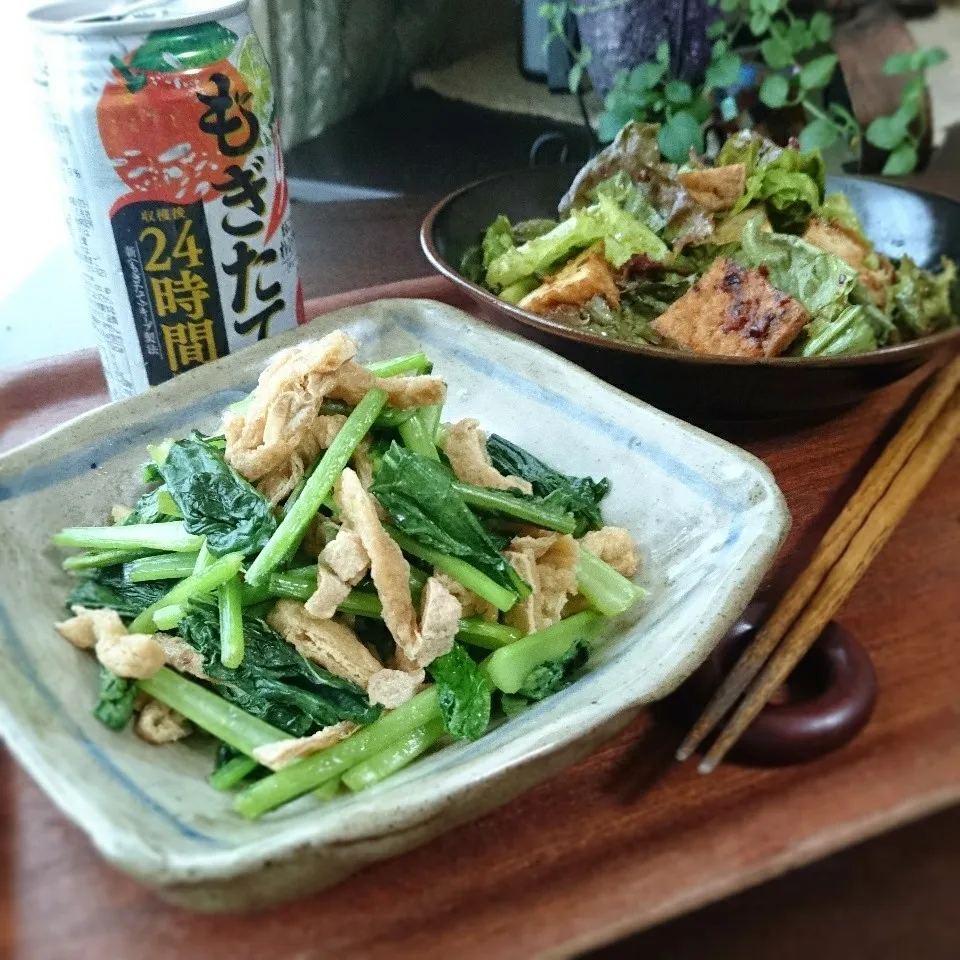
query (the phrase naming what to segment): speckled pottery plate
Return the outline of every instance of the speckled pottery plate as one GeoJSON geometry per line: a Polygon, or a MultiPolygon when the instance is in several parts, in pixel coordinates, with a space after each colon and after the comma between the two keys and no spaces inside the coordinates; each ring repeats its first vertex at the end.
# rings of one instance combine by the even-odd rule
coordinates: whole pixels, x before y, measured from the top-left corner
{"type": "Polygon", "coordinates": [[[425,300],[386,300],[329,314],[301,328],[155,388],[148,394],[99,409],[0,459],[0,730],[11,750],[65,814],[80,826],[109,861],[183,906],[205,910],[238,910],[271,903],[332,883],[370,862],[400,853],[502,803],[582,757],[631,719],[642,705],[667,695],[703,661],[752,596],[786,534],[790,516],[768,470],[755,458],[615,390],[574,365],[522,339],[500,332],[449,306],[425,300]],[[207,786],[214,745],[200,736],[161,749],[104,728],[91,716],[96,667],[92,659],[64,643],[53,630],[70,583],[48,538],[61,526],[103,523],[110,504],[134,501],[145,443],[217,426],[221,409],[249,391],[273,350],[342,326],[361,343],[361,360],[426,350],[450,385],[447,418],[469,415],[571,473],[610,477],[613,489],[603,507],[607,521],[627,527],[640,545],[646,600],[614,625],[594,652],[591,672],[566,690],[492,730],[477,743],[461,743],[423,758],[376,789],[321,804],[308,796],[251,824],[232,812],[232,798],[207,786]]]}

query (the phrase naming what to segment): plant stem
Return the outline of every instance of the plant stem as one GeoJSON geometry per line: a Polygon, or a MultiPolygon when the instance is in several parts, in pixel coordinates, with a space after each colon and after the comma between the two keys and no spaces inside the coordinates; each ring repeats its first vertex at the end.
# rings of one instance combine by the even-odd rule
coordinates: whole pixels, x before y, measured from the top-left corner
{"type": "Polygon", "coordinates": [[[340,790],[340,778],[332,778],[312,792],[312,796],[317,799],[323,801],[327,801],[334,798],[340,790]]]}
{"type": "Polygon", "coordinates": [[[579,590],[587,599],[594,609],[607,616],[616,616],[624,612],[646,595],[646,591],[633,583],[581,545],[577,567],[577,578],[579,590]]]}
{"type": "Polygon", "coordinates": [[[416,728],[391,746],[348,770],[342,777],[342,782],[352,791],[356,792],[374,785],[406,766],[432,746],[444,734],[444,725],[441,718],[437,718],[422,726],[416,728]]]}
{"type": "Polygon", "coordinates": [[[522,499],[505,491],[476,486],[458,481],[453,481],[454,488],[468,505],[483,512],[507,516],[522,520],[543,528],[565,533],[573,533],[576,528],[576,519],[571,513],[558,510],[547,505],[522,499]]]}
{"type": "Polygon", "coordinates": [[[179,552],[195,552],[201,548],[203,538],[187,532],[181,521],[148,524],[134,524],[123,526],[97,527],[76,527],[63,529],[53,537],[54,544],[61,547],[75,547],[96,550],[130,550],[134,549],[179,552]]]}
{"type": "Polygon", "coordinates": [[[230,790],[256,769],[258,765],[257,761],[247,756],[236,756],[218,768],[209,776],[208,781],[215,790],[222,792],[230,790]]]}
{"type": "Polygon", "coordinates": [[[519,690],[532,670],[544,663],[562,657],[579,640],[591,641],[603,626],[604,618],[596,613],[587,610],[520,639],[511,644],[496,651],[484,662],[484,671],[489,680],[504,693],[513,694],[519,690]]]}
{"type": "Polygon", "coordinates": [[[239,572],[244,558],[242,553],[233,553],[224,556],[199,573],[194,574],[178,583],[166,594],[139,614],[129,627],[130,633],[148,633],[155,629],[153,614],[161,608],[177,604],[183,604],[194,596],[211,592],[239,572]]]}
{"type": "Polygon", "coordinates": [[[226,668],[235,669],[242,663],[244,655],[244,636],[242,620],[241,585],[239,575],[236,574],[217,588],[221,644],[221,662],[226,668]]]}
{"type": "Polygon", "coordinates": [[[499,611],[508,611],[517,601],[518,597],[514,592],[498,584],[485,574],[459,558],[447,556],[422,545],[408,537],[392,526],[387,526],[387,532],[404,551],[428,563],[452,577],[482,598],[493,604],[499,611]]]}
{"type": "Polygon", "coordinates": [[[413,452],[430,459],[439,460],[439,455],[431,433],[425,426],[423,420],[419,415],[415,415],[399,425],[399,433],[404,445],[413,452]]]}
{"type": "MultiPolygon", "coordinates": [[[[385,407],[380,413],[373,425],[380,427],[396,427],[408,420],[416,413],[417,408],[401,409],[385,407]]],[[[320,407],[320,413],[324,415],[337,414],[348,416],[354,408],[344,401],[327,399],[320,407]]]]}
{"type": "Polygon", "coordinates": [[[369,430],[387,400],[387,392],[374,388],[366,394],[351,414],[323,456],[317,468],[307,482],[295,504],[285,516],[272,536],[246,573],[246,581],[256,586],[266,582],[285,556],[292,552],[301,541],[306,529],[349,461],[350,457],[369,430]]]}
{"type": "Polygon", "coordinates": [[[124,576],[127,581],[134,583],[171,579],[182,579],[192,575],[199,554],[175,553],[148,556],[132,560],[124,565],[124,576]]]}
{"type": "Polygon", "coordinates": [[[489,622],[478,619],[460,619],[457,636],[458,640],[483,649],[495,650],[513,643],[520,639],[522,635],[518,629],[502,624],[489,622]]]}
{"type": "Polygon", "coordinates": [[[432,363],[427,355],[423,351],[367,364],[366,368],[377,376],[383,378],[411,374],[417,375],[428,373],[432,368],[432,363]]]}
{"type": "Polygon", "coordinates": [[[210,552],[205,539],[196,558],[192,573],[197,574],[203,571],[213,563],[215,558],[210,552]]]}
{"type": "Polygon", "coordinates": [[[173,604],[159,608],[153,614],[153,623],[158,630],[165,631],[175,629],[185,614],[185,609],[183,605],[179,604],[173,604]]]}
{"type": "Polygon", "coordinates": [[[108,550],[90,551],[66,558],[61,565],[65,571],[75,571],[100,568],[137,560],[149,555],[138,549],[127,550],[123,549],[112,549],[108,550]]]}
{"type": "Polygon", "coordinates": [[[253,750],[260,746],[289,738],[288,734],[249,714],[198,684],[189,680],[167,667],[163,667],[152,677],[138,681],[138,686],[151,696],[176,710],[196,725],[251,758],[253,750]]]}
{"type": "Polygon", "coordinates": [[[330,779],[340,776],[346,770],[384,750],[411,731],[441,716],[436,687],[431,686],[389,713],[335,745],[314,755],[297,760],[275,773],[247,787],[236,799],[235,809],[247,819],[256,819],[271,810],[319,787],[330,779]]]}

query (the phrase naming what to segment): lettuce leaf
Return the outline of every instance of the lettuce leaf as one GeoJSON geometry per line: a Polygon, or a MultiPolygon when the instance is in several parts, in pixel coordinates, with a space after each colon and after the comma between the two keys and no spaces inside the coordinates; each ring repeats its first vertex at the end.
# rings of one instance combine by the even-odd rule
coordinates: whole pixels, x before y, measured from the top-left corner
{"type": "Polygon", "coordinates": [[[532,276],[544,274],[576,252],[603,240],[607,261],[618,267],[634,255],[642,253],[661,261],[669,250],[656,233],[634,216],[623,209],[607,194],[588,207],[577,210],[551,230],[519,246],[505,250],[490,262],[486,275],[487,285],[496,292],[532,276]]]}
{"type": "Polygon", "coordinates": [[[897,267],[894,283],[891,288],[892,317],[894,322],[906,338],[921,336],[956,325],[959,320],[952,301],[957,272],[956,264],[946,256],[941,259],[941,272],[936,274],[919,267],[910,257],[904,256],[897,267]]]}
{"type": "Polygon", "coordinates": [[[731,216],[739,213],[757,201],[763,202],[771,221],[777,230],[798,230],[819,210],[825,194],[825,165],[819,151],[804,154],[792,149],[784,149],[767,162],[759,162],[754,170],[747,177],[744,194],[732,209],[731,216]]]}
{"type": "Polygon", "coordinates": [[[653,231],[659,233],[665,228],[668,219],[655,209],[649,200],[642,184],[634,181],[625,171],[621,170],[600,183],[588,193],[589,199],[594,202],[606,196],[627,212],[636,217],[653,231]]]}
{"type": "Polygon", "coordinates": [[[459,739],[477,740],[483,735],[489,723],[491,710],[491,691],[478,666],[461,645],[455,643],[451,651],[430,663],[428,670],[437,687],[438,699],[446,731],[452,736],[459,739]]]}
{"type": "Polygon", "coordinates": [[[825,221],[836,223],[853,233],[860,239],[869,244],[871,242],[865,236],[862,225],[847,196],[838,192],[832,192],[825,195],[819,214],[820,218],[825,221]]]}
{"type": "Polygon", "coordinates": [[[865,301],[867,296],[861,291],[856,271],[842,259],[791,235],[763,232],[758,221],[752,219],[744,229],[742,249],[736,258],[749,268],[765,267],[770,282],[775,288],[799,300],[812,317],[791,350],[805,356],[824,356],[865,352],[879,346],[874,326],[877,319],[865,301]]]}

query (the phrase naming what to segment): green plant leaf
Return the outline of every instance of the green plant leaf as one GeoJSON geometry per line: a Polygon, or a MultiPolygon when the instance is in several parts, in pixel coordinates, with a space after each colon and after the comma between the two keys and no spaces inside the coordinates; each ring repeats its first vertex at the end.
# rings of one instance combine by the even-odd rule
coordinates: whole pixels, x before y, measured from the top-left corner
{"type": "Polygon", "coordinates": [[[778,12],[783,5],[783,0],[759,0],[758,7],[772,16],[778,12]]]}
{"type": "Polygon", "coordinates": [[[887,58],[882,67],[882,71],[885,76],[891,76],[909,72],[915,69],[913,62],[913,53],[893,53],[887,58]]]}
{"type": "Polygon", "coordinates": [[[631,70],[626,79],[626,88],[632,92],[639,92],[649,90],[658,85],[665,75],[667,68],[662,64],[650,62],[645,62],[638,65],[631,70]]]}
{"type": "Polygon", "coordinates": [[[742,62],[741,58],[738,54],[728,51],[712,61],[706,70],[705,85],[710,89],[721,89],[731,86],[736,83],[739,78],[742,62]]]}
{"type": "Polygon", "coordinates": [[[893,117],[896,123],[903,125],[905,129],[908,129],[920,111],[920,104],[917,100],[916,101],[902,102],[894,112],[893,117]]]}
{"type": "Polygon", "coordinates": [[[939,47],[935,47],[919,51],[921,58],[921,68],[928,69],[938,66],[948,59],[948,52],[944,49],[939,47]]]}
{"type": "Polygon", "coordinates": [[[867,141],[878,148],[886,150],[893,150],[901,144],[907,133],[908,123],[905,123],[895,114],[875,118],[868,127],[865,134],[867,141]]]}
{"type": "Polygon", "coordinates": [[[759,91],[759,97],[762,103],[774,109],[781,107],[786,103],[789,92],[789,81],[780,74],[770,74],[764,79],[759,91]]]}
{"type": "Polygon", "coordinates": [[[667,41],[661,41],[657,47],[655,57],[657,62],[665,66],[669,64],[670,58],[670,48],[667,41]]]}
{"type": "Polygon", "coordinates": [[[833,28],[833,24],[831,16],[822,10],[814,13],[809,22],[809,29],[815,40],[820,43],[825,43],[829,42],[832,36],[833,28]]]}
{"type": "Polygon", "coordinates": [[[575,95],[579,90],[585,69],[587,68],[592,61],[592,52],[589,47],[584,47],[579,52],[575,61],[571,67],[568,76],[568,84],[570,93],[575,95]]]}
{"type": "Polygon", "coordinates": [[[832,77],[838,61],[836,54],[826,54],[812,60],[801,68],[798,78],[801,88],[805,90],[819,89],[827,85],[832,77]]]}
{"type": "Polygon", "coordinates": [[[719,4],[721,11],[728,13],[735,11],[740,5],[740,0],[720,0],[719,4]]]}
{"type": "Polygon", "coordinates": [[[776,37],[769,37],[760,44],[760,51],[765,63],[773,69],[782,69],[793,64],[793,55],[790,46],[784,39],[776,37]]]}
{"type": "Polygon", "coordinates": [[[804,52],[811,49],[816,45],[816,41],[812,33],[807,27],[802,20],[796,20],[790,26],[787,32],[786,40],[794,53],[804,52]]]}
{"type": "Polygon", "coordinates": [[[764,11],[755,11],[751,16],[749,22],[749,26],[752,33],[757,37],[761,36],[766,33],[770,26],[770,16],[764,11]]]}
{"type": "Polygon", "coordinates": [[[658,135],[658,142],[662,153],[670,162],[681,163],[687,160],[691,146],[701,153],[704,145],[701,126],[692,114],[684,111],[679,111],[665,124],[661,128],[658,135]]]}
{"type": "Polygon", "coordinates": [[[918,160],[917,151],[913,146],[907,143],[903,143],[891,152],[886,161],[882,170],[883,175],[895,176],[907,174],[915,170],[918,160]]]}
{"type": "Polygon", "coordinates": [[[838,131],[835,125],[828,120],[818,117],[802,129],[799,135],[800,148],[804,153],[830,148],[838,138],[838,131]]]}
{"type": "Polygon", "coordinates": [[[692,90],[690,84],[681,80],[669,80],[665,86],[664,91],[666,99],[669,103],[680,105],[685,105],[690,103],[692,99],[692,90]]]}
{"type": "Polygon", "coordinates": [[[601,142],[608,143],[612,141],[620,130],[631,118],[606,111],[600,115],[598,122],[597,134],[601,142]]]}
{"type": "Polygon", "coordinates": [[[901,105],[911,104],[915,104],[919,105],[922,101],[926,87],[925,78],[921,75],[916,75],[908,80],[901,92],[901,105]]]}
{"type": "MultiPolygon", "coordinates": [[[[707,29],[707,36],[711,39],[717,39],[722,37],[726,31],[727,27],[725,23],[721,18],[711,23],[707,29]]],[[[713,0],[713,4],[714,6],[717,0],[713,0]]]]}

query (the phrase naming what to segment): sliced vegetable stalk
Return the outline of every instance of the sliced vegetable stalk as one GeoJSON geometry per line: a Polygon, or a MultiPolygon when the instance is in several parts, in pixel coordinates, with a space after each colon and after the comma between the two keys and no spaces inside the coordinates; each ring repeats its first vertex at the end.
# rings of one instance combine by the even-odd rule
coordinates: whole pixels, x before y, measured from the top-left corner
{"type": "Polygon", "coordinates": [[[444,733],[444,724],[439,718],[416,728],[393,745],[347,771],[342,778],[342,782],[352,791],[356,792],[373,786],[405,767],[431,747],[444,733]]]}
{"type": "Polygon", "coordinates": [[[247,571],[246,581],[255,586],[266,583],[283,559],[300,543],[307,528],[361,441],[365,437],[387,400],[386,392],[373,388],[363,398],[351,414],[329,447],[292,508],[285,516],[268,542],[247,571]]]}
{"type": "Polygon", "coordinates": [[[484,663],[484,671],[491,682],[500,690],[509,694],[515,694],[521,689],[529,674],[540,665],[561,658],[579,641],[590,642],[598,636],[603,626],[604,618],[597,613],[588,611],[573,616],[527,636],[508,646],[494,652],[484,663]]]}
{"type": "Polygon", "coordinates": [[[403,375],[419,375],[429,373],[432,369],[432,363],[427,355],[423,351],[367,364],[366,368],[379,377],[384,378],[403,375]]]}
{"type": "Polygon", "coordinates": [[[482,649],[495,650],[508,645],[520,639],[523,633],[518,629],[504,624],[488,622],[477,618],[460,619],[457,640],[482,649]]]}
{"type": "Polygon", "coordinates": [[[153,622],[157,630],[164,631],[175,630],[180,621],[182,620],[186,612],[186,607],[182,604],[172,604],[161,607],[153,612],[153,622]]]}
{"type": "Polygon", "coordinates": [[[59,547],[76,547],[94,550],[128,550],[135,549],[180,552],[197,552],[202,544],[204,538],[188,533],[181,521],[126,525],[104,527],[80,527],[66,528],[54,535],[53,542],[59,547]]]}
{"type": "Polygon", "coordinates": [[[573,534],[577,527],[577,521],[574,515],[542,498],[537,498],[491,488],[481,487],[456,481],[452,484],[468,505],[482,512],[518,519],[536,526],[566,534],[573,534]]]}
{"type": "Polygon", "coordinates": [[[64,570],[72,572],[107,567],[130,562],[148,556],[147,552],[139,549],[111,549],[91,551],[68,557],[63,561],[62,566],[64,570]]]}
{"type": "Polygon", "coordinates": [[[593,608],[608,617],[617,616],[623,613],[646,595],[646,591],[632,582],[581,545],[578,556],[577,577],[579,591],[585,596],[593,608]]]}
{"type": "Polygon", "coordinates": [[[124,564],[124,576],[130,582],[135,583],[171,579],[182,579],[191,575],[194,571],[199,554],[184,553],[154,555],[136,559],[124,564]]]}
{"type": "Polygon", "coordinates": [[[209,776],[208,781],[215,790],[223,792],[231,789],[243,780],[259,766],[257,761],[245,755],[233,757],[233,758],[220,766],[209,776]]]}
{"type": "Polygon", "coordinates": [[[414,729],[440,717],[440,707],[435,687],[430,687],[379,719],[341,742],[321,752],[294,762],[275,773],[249,786],[238,795],[234,808],[247,819],[256,819],[269,811],[317,788],[331,779],[341,776],[348,769],[391,746],[414,729]]]}
{"type": "Polygon", "coordinates": [[[439,460],[439,455],[434,440],[434,433],[419,414],[415,415],[400,424],[398,430],[405,447],[421,456],[435,460],[439,460]]]}
{"type": "Polygon", "coordinates": [[[452,577],[482,598],[493,604],[499,611],[507,611],[513,607],[518,598],[515,593],[495,582],[484,573],[459,558],[448,556],[424,546],[392,527],[387,527],[388,533],[405,552],[426,562],[452,577]]]}
{"type": "Polygon", "coordinates": [[[253,750],[260,746],[288,738],[288,734],[249,714],[198,684],[189,680],[167,667],[163,668],[152,677],[138,681],[138,686],[148,694],[180,713],[194,724],[240,752],[252,758],[253,750]]]}
{"type": "Polygon", "coordinates": [[[178,583],[167,593],[140,613],[130,626],[130,632],[135,633],[152,632],[155,628],[153,617],[154,612],[164,607],[183,603],[195,596],[211,592],[238,573],[243,562],[243,555],[239,553],[225,555],[200,573],[194,574],[178,583]]]}
{"type": "MultiPolygon", "coordinates": [[[[397,427],[414,416],[417,408],[403,409],[385,407],[380,413],[374,422],[375,426],[388,428],[397,427]]],[[[323,415],[337,414],[347,416],[352,412],[353,407],[344,401],[328,399],[322,403],[319,412],[323,415]]]]}
{"type": "Polygon", "coordinates": [[[221,649],[220,656],[223,666],[234,669],[240,665],[244,656],[244,635],[242,617],[241,586],[239,575],[235,575],[217,588],[220,626],[221,649]]]}

